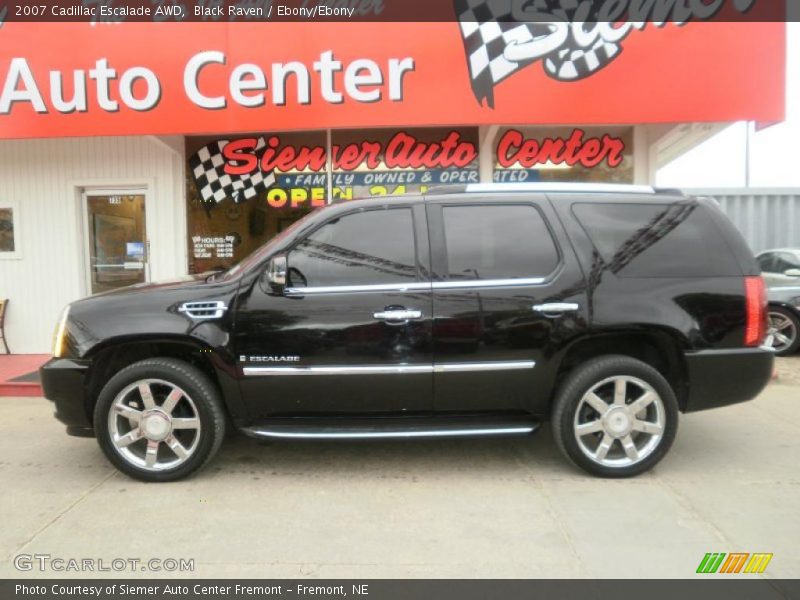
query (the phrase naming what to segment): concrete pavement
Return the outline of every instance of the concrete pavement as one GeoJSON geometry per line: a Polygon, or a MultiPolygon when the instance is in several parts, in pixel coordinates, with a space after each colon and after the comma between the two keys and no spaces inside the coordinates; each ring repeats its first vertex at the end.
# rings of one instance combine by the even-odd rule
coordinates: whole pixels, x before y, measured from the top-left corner
{"type": "MultiPolygon", "coordinates": [[[[195,559],[195,573],[165,573],[161,576],[230,577],[692,577],[705,552],[774,552],[764,577],[800,577],[800,435],[800,384],[783,377],[752,403],[682,417],[677,439],[669,455],[654,471],[629,481],[591,479],[567,463],[559,454],[546,427],[532,438],[384,443],[264,443],[244,438],[228,438],[215,462],[191,479],[173,484],[142,484],[117,473],[105,460],[94,440],[67,437],[46,400],[33,398],[0,398],[0,482],[0,577],[24,576],[12,566],[15,555],[42,553],[63,558],[195,559]]],[[[781,370],[800,369],[800,357],[782,360],[781,370]]],[[[47,572],[39,577],[94,576],[90,573],[47,572]]],[[[126,571],[107,575],[154,577],[160,573],[126,571]]]]}

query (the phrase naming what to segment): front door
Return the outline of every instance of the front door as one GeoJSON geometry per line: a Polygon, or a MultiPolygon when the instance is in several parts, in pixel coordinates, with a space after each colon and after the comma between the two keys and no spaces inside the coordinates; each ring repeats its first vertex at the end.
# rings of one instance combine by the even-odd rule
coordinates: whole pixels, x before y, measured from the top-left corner
{"type": "Polygon", "coordinates": [[[145,220],[145,193],[139,190],[105,190],[103,191],[86,191],[83,196],[86,234],[84,238],[86,245],[88,291],[93,294],[147,281],[148,277],[147,268],[147,244],[145,220]]]}
{"type": "Polygon", "coordinates": [[[237,309],[235,348],[243,373],[240,389],[253,417],[328,413],[361,414],[407,414],[432,411],[431,289],[424,206],[420,205],[379,206],[334,217],[289,249],[287,286],[283,294],[276,295],[262,279],[254,282],[251,289],[240,292],[237,309]]]}
{"type": "Polygon", "coordinates": [[[546,410],[553,379],[548,364],[553,355],[569,341],[586,331],[586,306],[582,272],[547,198],[505,197],[502,202],[481,203],[479,198],[449,198],[429,203],[434,270],[440,277],[434,284],[434,374],[435,406],[437,411],[496,411],[523,410],[538,413],[546,410]]]}

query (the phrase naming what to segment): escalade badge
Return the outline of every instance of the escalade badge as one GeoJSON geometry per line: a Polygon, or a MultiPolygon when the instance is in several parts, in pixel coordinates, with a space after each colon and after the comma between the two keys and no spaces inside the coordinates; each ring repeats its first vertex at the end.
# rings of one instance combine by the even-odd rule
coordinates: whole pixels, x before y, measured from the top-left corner
{"type": "Polygon", "coordinates": [[[284,356],[252,356],[240,355],[239,360],[242,362],[299,362],[301,357],[288,355],[284,356]]]}

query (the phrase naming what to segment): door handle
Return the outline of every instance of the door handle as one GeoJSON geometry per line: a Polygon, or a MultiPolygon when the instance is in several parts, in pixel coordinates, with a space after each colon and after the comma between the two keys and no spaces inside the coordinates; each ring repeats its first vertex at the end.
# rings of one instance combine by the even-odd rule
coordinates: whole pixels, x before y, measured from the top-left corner
{"type": "Polygon", "coordinates": [[[551,316],[553,317],[558,316],[566,312],[572,312],[580,310],[580,305],[576,303],[546,303],[544,304],[532,305],[532,310],[543,314],[546,316],[551,316]]]}
{"type": "Polygon", "coordinates": [[[373,317],[378,320],[397,322],[407,322],[411,320],[422,319],[422,313],[420,310],[410,309],[393,309],[373,313],[373,317]]]}

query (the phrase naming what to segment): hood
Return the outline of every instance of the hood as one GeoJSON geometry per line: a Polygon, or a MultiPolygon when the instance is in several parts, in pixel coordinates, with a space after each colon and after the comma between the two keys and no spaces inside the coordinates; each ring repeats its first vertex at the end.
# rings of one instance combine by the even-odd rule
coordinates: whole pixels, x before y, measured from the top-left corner
{"type": "Polygon", "coordinates": [[[94,295],[71,303],[69,311],[67,326],[74,356],[82,357],[98,344],[116,339],[171,338],[188,336],[193,337],[204,336],[210,325],[222,326],[231,319],[232,307],[239,284],[239,279],[220,281],[206,281],[210,272],[162,282],[138,284],[94,295]],[[184,304],[188,302],[218,302],[223,308],[219,316],[214,318],[197,318],[187,313],[184,304]]]}

